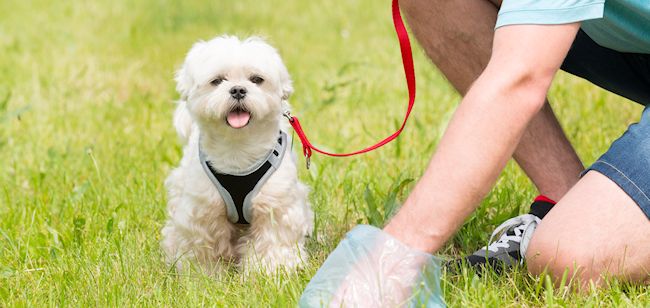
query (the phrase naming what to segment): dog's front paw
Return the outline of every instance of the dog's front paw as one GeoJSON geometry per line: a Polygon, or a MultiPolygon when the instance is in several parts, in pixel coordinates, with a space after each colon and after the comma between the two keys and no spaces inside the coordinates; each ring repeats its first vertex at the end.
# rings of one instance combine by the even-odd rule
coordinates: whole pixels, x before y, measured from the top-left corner
{"type": "Polygon", "coordinates": [[[308,257],[305,248],[297,246],[287,247],[268,247],[266,249],[254,249],[251,247],[243,252],[239,264],[240,268],[246,273],[257,273],[274,274],[280,272],[293,272],[298,269],[304,267],[308,260],[308,257]]]}

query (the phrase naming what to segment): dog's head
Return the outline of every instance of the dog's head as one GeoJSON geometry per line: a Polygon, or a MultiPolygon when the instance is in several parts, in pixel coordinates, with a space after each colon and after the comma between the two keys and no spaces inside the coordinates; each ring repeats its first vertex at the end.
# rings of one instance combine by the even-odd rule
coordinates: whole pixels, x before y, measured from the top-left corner
{"type": "Polygon", "coordinates": [[[181,69],[176,74],[177,90],[181,95],[181,99],[186,101],[189,112],[199,123],[210,125],[221,125],[225,129],[247,129],[278,121],[286,104],[288,98],[293,91],[292,84],[287,70],[276,50],[260,38],[254,37],[242,40],[232,36],[221,36],[211,40],[197,42],[190,50],[181,69]]]}

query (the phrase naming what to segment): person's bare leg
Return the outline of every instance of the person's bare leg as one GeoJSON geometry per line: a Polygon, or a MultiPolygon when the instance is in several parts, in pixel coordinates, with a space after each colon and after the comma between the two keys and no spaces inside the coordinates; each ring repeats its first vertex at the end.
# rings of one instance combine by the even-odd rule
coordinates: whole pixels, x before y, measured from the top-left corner
{"type": "Polygon", "coordinates": [[[636,282],[650,282],[650,221],[630,197],[606,176],[591,170],[568,192],[544,219],[534,234],[527,252],[527,261],[529,272],[538,275],[546,269],[556,279],[560,279],[565,270],[569,270],[568,277],[575,275],[582,280],[583,285],[593,279],[597,284],[602,283],[601,275],[608,275],[636,282]]]}
{"type": "Polygon", "coordinates": [[[540,193],[554,200],[560,200],[565,193],[579,180],[579,175],[584,169],[583,165],[564,133],[548,102],[546,104],[529,125],[513,155],[516,161],[536,186],[540,193]]]}
{"type": "MultiPolygon", "coordinates": [[[[485,0],[403,0],[401,6],[404,11],[411,29],[429,57],[458,91],[464,95],[474,81],[484,69],[489,61],[499,1],[492,2],[485,0]]],[[[555,200],[559,200],[577,181],[583,165],[563,132],[549,104],[544,107],[529,125],[515,152],[514,157],[517,162],[531,179],[541,193],[555,200]]]]}

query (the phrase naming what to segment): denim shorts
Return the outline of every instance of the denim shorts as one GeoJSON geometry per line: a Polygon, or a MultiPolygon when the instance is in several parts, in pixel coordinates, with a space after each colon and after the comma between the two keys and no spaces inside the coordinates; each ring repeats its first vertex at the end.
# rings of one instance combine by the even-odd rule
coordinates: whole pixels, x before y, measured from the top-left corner
{"type": "Polygon", "coordinates": [[[604,89],[646,106],[638,123],[630,125],[625,133],[612,144],[606,153],[587,169],[583,174],[590,170],[596,171],[606,176],[613,181],[627,193],[639,206],[650,220],[650,106],[650,54],[623,53],[597,45],[587,34],[580,30],[562,66],[562,70],[587,80],[604,89]]]}

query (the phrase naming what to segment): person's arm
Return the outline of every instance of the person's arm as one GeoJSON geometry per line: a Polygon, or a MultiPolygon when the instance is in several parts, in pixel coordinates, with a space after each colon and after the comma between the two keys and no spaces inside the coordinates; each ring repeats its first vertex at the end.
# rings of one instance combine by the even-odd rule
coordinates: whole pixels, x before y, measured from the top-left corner
{"type": "Polygon", "coordinates": [[[373,227],[359,226],[350,232],[331,254],[307,286],[300,300],[300,307],[314,307],[329,303],[333,306],[349,305],[380,306],[402,306],[407,300],[415,306],[437,307],[443,305],[439,283],[439,264],[430,253],[438,250],[458,228],[489,190],[512,154],[528,123],[544,104],[545,95],[579,28],[578,24],[548,26],[530,25],[508,26],[496,30],[492,57],[487,67],[464,98],[449,125],[427,170],[399,212],[382,231],[373,227]]]}
{"type": "Polygon", "coordinates": [[[579,23],[559,25],[517,25],[501,27],[495,31],[492,56],[488,65],[459,105],[426,171],[400,210],[383,230],[411,247],[428,252],[437,251],[453,234],[489,191],[512,154],[528,123],[544,104],[546,94],[555,75],[567,53],[579,28],[579,23]]]}

